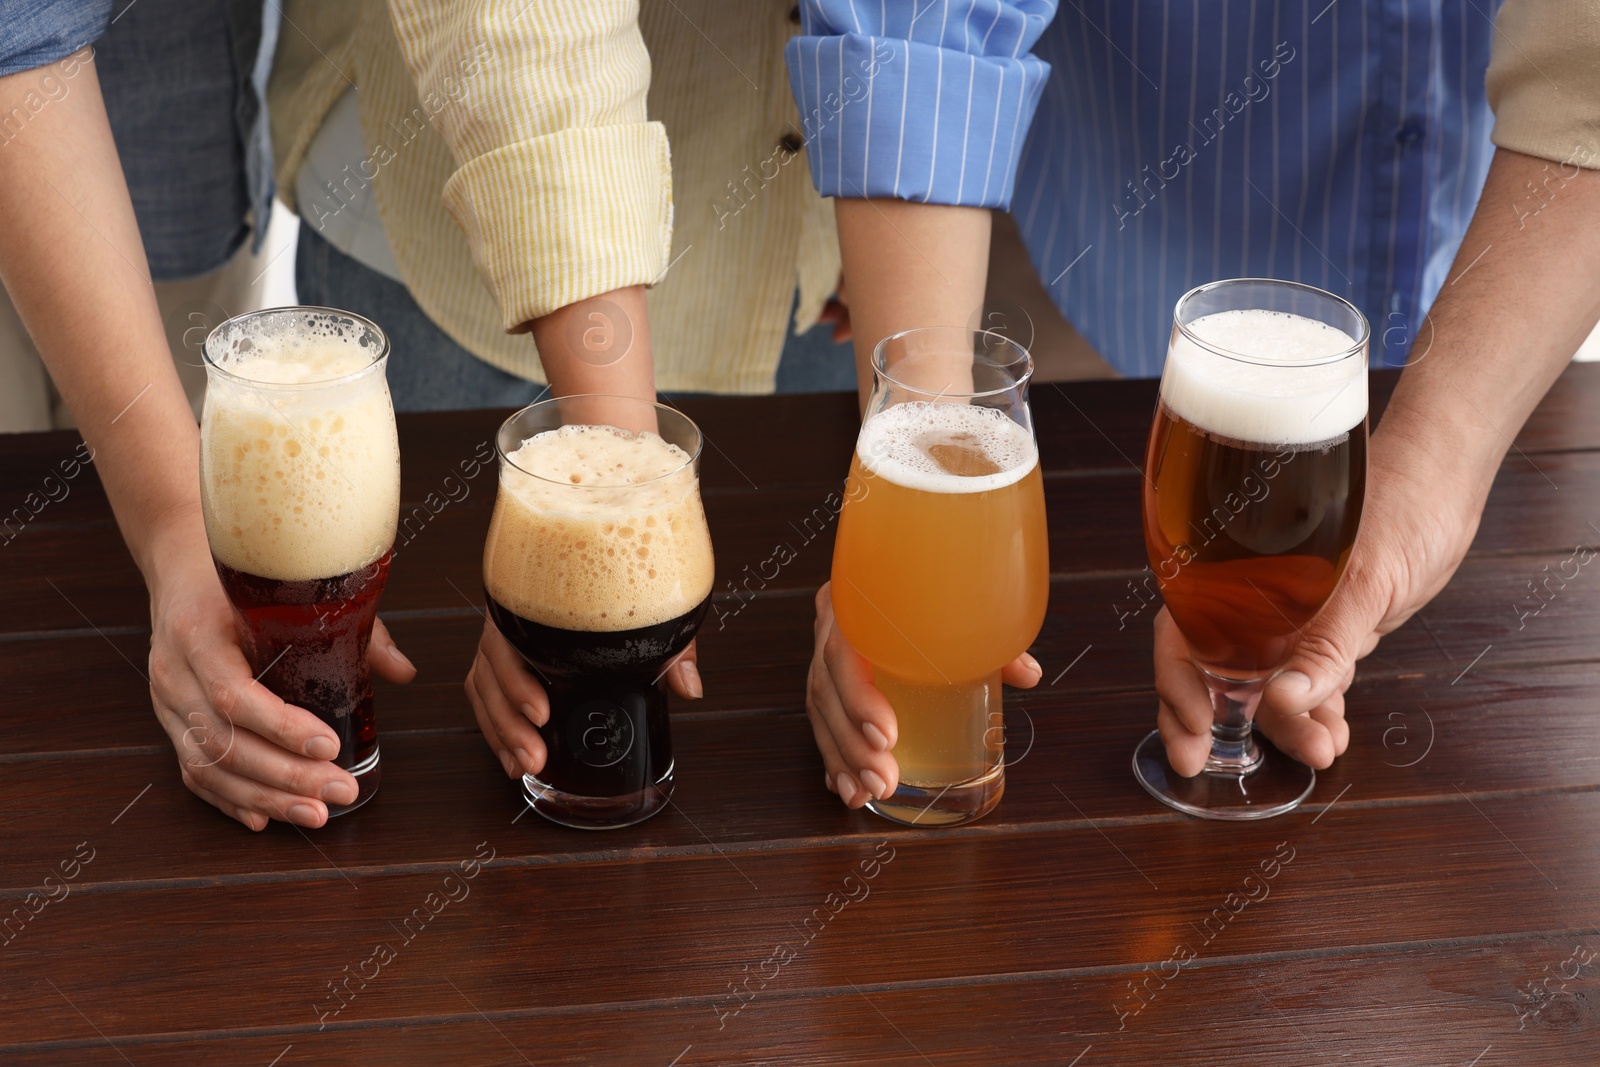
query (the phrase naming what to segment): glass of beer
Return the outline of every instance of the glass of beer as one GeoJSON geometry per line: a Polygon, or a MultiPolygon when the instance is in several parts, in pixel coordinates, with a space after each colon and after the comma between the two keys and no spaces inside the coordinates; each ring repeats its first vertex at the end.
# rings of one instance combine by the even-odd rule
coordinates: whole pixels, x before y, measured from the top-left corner
{"type": "Polygon", "coordinates": [[[1252,723],[1265,686],[1294,651],[1304,628],[1335,591],[1356,539],[1364,497],[1367,456],[1367,322],[1350,302],[1305,284],[1240,278],[1200,286],[1179,299],[1145,462],[1143,525],[1149,558],[1170,615],[1183,635],[1211,697],[1213,747],[1202,773],[1186,780],[1171,770],[1158,731],[1144,738],[1134,755],[1134,773],[1146,790],[1171,807],[1206,819],[1262,819],[1292,810],[1311,792],[1316,773],[1255,738],[1252,723]]]}
{"type": "Polygon", "coordinates": [[[846,639],[872,664],[874,681],[896,713],[899,783],[891,797],[869,801],[867,808],[892,821],[917,825],[951,825],[979,818],[998,804],[1004,788],[1001,668],[1029,648],[1043,623],[1049,587],[1043,488],[1026,391],[1033,365],[1027,350],[997,333],[932,326],[900,333],[879,343],[873,356],[874,385],[849,474],[833,560],[832,597],[837,622],[846,639]]]}
{"type": "Polygon", "coordinates": [[[617,396],[577,395],[540,401],[514,414],[499,429],[500,483],[484,554],[484,581],[489,617],[537,676],[549,697],[549,719],[539,730],[548,754],[543,769],[522,779],[528,805],[552,822],[584,829],[607,829],[640,823],[664,807],[672,795],[674,776],[665,672],[693,638],[708,608],[713,582],[712,546],[699,493],[700,431],[688,417],[668,406],[617,396]]]}
{"type": "Polygon", "coordinates": [[[289,704],[309,710],[334,730],[341,748],[334,762],[357,778],[359,796],[350,805],[327,805],[330,816],[352,810],[369,800],[380,784],[379,749],[366,653],[388,569],[397,525],[400,471],[395,420],[385,374],[390,343],[379,327],[359,316],[328,308],[292,307],[260,311],[227,320],[208,335],[203,351],[209,381],[201,421],[201,497],[210,550],[236,620],[246,656],[259,681],[289,704]]]}

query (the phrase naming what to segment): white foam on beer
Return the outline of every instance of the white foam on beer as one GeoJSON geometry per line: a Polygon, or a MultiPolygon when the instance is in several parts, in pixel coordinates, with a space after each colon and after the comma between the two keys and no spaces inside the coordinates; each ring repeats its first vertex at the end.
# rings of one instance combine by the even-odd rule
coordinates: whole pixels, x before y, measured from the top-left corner
{"type": "Polygon", "coordinates": [[[1187,325],[1190,332],[1212,347],[1247,357],[1251,362],[1220,356],[1176,331],[1161,385],[1161,397],[1170,410],[1203,430],[1231,440],[1272,445],[1313,444],[1336,439],[1364,420],[1368,404],[1365,354],[1312,366],[1351,349],[1356,339],[1334,327],[1300,315],[1259,309],[1241,309],[1204,316],[1187,325]]]}
{"type": "Polygon", "coordinates": [[[485,585],[490,597],[517,615],[548,626],[588,632],[611,632],[655,625],[688,613],[710,594],[713,582],[713,557],[696,475],[688,453],[652,432],[632,433],[605,425],[568,425],[530,437],[509,458],[512,464],[504,466],[485,559],[485,585]]]}
{"type": "Polygon", "coordinates": [[[860,434],[856,451],[864,466],[876,474],[906,488],[939,493],[974,493],[998,489],[1019,481],[1037,465],[1037,449],[1030,432],[1001,409],[961,403],[917,401],[894,405],[869,417],[860,434]],[[937,456],[942,445],[957,454],[968,453],[981,457],[995,472],[974,475],[955,472],[937,456]]]}
{"type": "Polygon", "coordinates": [[[390,396],[382,373],[330,388],[314,384],[351,375],[372,364],[371,351],[329,338],[254,337],[251,349],[228,358],[222,367],[238,381],[213,376],[204,409],[201,466],[203,511],[213,554],[223,564],[256,576],[290,581],[332,577],[359,569],[381,556],[394,542],[399,500],[399,452],[390,396]]]}

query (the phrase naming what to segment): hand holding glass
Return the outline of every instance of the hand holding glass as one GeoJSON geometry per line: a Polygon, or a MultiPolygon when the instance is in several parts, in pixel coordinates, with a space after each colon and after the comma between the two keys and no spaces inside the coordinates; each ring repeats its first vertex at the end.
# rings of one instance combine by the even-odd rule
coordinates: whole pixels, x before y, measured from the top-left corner
{"type": "Polygon", "coordinates": [[[1147,736],[1135,752],[1134,771],[1143,788],[1167,805],[1201,817],[1232,820],[1267,818],[1296,808],[1315,784],[1314,771],[1257,742],[1252,725],[1265,685],[1292,655],[1304,627],[1333,594],[1355,543],[1365,491],[1367,430],[1367,323],[1349,302],[1307,285],[1242,278],[1201,286],[1180,298],[1146,455],[1143,509],[1146,548],[1167,608],[1186,641],[1213,703],[1212,749],[1202,773],[1188,780],[1173,772],[1157,731],[1147,736]]]}
{"type": "Polygon", "coordinates": [[[361,317],[328,308],[275,308],[231,319],[210,333],[203,348],[209,383],[201,423],[201,499],[208,539],[216,569],[233,608],[244,652],[258,680],[287,703],[309,710],[334,730],[341,745],[334,762],[357,778],[358,796],[351,805],[327,805],[330,816],[351,810],[371,799],[380,781],[379,753],[367,652],[395,538],[399,495],[399,449],[385,370],[390,345],[380,329],[361,317]]]}

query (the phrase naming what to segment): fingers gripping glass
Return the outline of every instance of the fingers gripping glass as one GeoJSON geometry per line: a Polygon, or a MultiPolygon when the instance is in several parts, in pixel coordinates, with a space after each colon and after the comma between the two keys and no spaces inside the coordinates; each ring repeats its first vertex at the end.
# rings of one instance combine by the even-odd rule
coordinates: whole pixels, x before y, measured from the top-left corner
{"type": "Polygon", "coordinates": [[[484,556],[484,581],[490,618],[525,660],[548,694],[550,714],[540,733],[548,754],[543,769],[522,779],[527,802],[549,820],[576,828],[605,829],[635,824],[658,812],[671,798],[674,776],[665,673],[694,637],[709,604],[713,580],[712,548],[699,493],[700,430],[672,407],[618,396],[580,395],[542,401],[514,414],[499,430],[500,482],[484,556]]]}
{"type": "Polygon", "coordinates": [[[1207,819],[1262,819],[1292,810],[1311,792],[1316,773],[1255,737],[1252,726],[1265,686],[1293,653],[1306,627],[1335,591],[1356,538],[1366,488],[1368,323],[1349,302],[1309,286],[1271,280],[1239,279],[1203,285],[1180,298],[1146,455],[1142,521],[1149,558],[1170,616],[1184,637],[1211,700],[1213,745],[1202,773],[1183,779],[1170,766],[1158,731],[1147,735],[1134,754],[1134,774],[1147,791],[1169,806],[1207,819]]]}

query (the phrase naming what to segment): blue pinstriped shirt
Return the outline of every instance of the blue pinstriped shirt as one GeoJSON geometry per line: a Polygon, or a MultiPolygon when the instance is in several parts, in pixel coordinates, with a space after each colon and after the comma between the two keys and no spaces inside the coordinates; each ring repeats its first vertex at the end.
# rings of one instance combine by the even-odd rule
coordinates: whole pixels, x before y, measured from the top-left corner
{"type": "Polygon", "coordinates": [[[1064,315],[1125,375],[1160,374],[1176,298],[1194,285],[1225,276],[1267,276],[1305,281],[1345,296],[1361,307],[1373,325],[1373,363],[1399,364],[1441,285],[1477,201],[1493,148],[1484,89],[1496,0],[1062,0],[983,0],[802,0],[802,31],[785,53],[815,182],[824,196],[875,196],[1012,209],[1036,270],[1064,315]]]}

